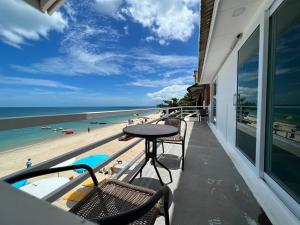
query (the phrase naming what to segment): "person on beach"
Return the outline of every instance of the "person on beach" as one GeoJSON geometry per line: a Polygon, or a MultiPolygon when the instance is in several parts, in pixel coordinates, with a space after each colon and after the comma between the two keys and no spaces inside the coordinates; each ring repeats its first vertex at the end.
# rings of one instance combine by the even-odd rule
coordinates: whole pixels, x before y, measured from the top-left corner
{"type": "Polygon", "coordinates": [[[90,132],[90,128],[88,126],[88,134],[90,132]]]}
{"type": "Polygon", "coordinates": [[[26,163],[26,168],[28,168],[32,166],[32,163],[31,158],[29,158],[26,163]]]}

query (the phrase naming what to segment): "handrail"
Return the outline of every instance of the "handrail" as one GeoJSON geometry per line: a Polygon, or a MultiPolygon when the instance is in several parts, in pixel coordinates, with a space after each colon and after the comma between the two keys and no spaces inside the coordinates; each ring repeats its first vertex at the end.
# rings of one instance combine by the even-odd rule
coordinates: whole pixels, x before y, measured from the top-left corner
{"type": "MultiPolygon", "coordinates": [[[[5,181],[11,179],[15,176],[17,176],[25,172],[30,172],[38,170],[43,169],[49,168],[58,164],[73,157],[74,157],[91,150],[102,145],[114,140],[124,134],[121,132],[101,140],[82,147],[49,160],[40,163],[36,165],[29,168],[18,171],[12,174],[6,176],[0,179],[0,180],[5,181]]],[[[87,172],[80,175],[71,181],[62,186],[58,189],[44,197],[43,200],[50,202],[54,201],[70,190],[77,186],[89,177],[87,172]]],[[[137,139],[136,141],[126,146],[112,155],[106,160],[101,163],[92,169],[96,172],[132,148],[142,141],[144,139],[137,139]]],[[[147,123],[155,123],[158,119],[153,120],[147,123]]]]}
{"type": "Polygon", "coordinates": [[[114,111],[92,112],[88,112],[69,114],[46,115],[42,116],[32,116],[16,117],[12,117],[0,118],[0,130],[8,130],[20,128],[31,127],[56,123],[72,122],[77,121],[92,119],[109,117],[119,115],[130,115],[136,113],[148,112],[156,110],[159,110],[159,108],[149,108],[145,109],[123,110],[114,111]]]}
{"type": "MultiPolygon", "coordinates": [[[[0,179],[0,180],[5,181],[11,179],[15,176],[19,175],[26,171],[27,172],[31,172],[42,169],[46,169],[54,166],[69,159],[82,154],[102,145],[112,141],[124,134],[121,132],[116,134],[95,142],[72,151],[40,163],[29,168],[18,171],[12,174],[6,176],[0,179]]],[[[85,172],[69,182],[62,186],[58,189],[44,197],[42,199],[49,202],[53,202],[66,193],[72,189],[77,186],[89,177],[88,172],[85,172]]],[[[101,163],[92,169],[96,172],[132,148],[142,141],[144,139],[138,139],[130,144],[124,147],[112,155],[106,160],[101,163]]],[[[181,113],[182,109],[183,108],[179,107],[175,107],[181,109],[180,111],[173,112],[161,118],[150,121],[147,123],[153,123],[160,119],[176,115],[181,113]]],[[[128,166],[122,170],[115,176],[119,177],[128,170],[130,166],[128,166]]],[[[140,158],[141,158],[142,154],[141,153],[130,162],[131,165],[135,162],[140,158]]]]}

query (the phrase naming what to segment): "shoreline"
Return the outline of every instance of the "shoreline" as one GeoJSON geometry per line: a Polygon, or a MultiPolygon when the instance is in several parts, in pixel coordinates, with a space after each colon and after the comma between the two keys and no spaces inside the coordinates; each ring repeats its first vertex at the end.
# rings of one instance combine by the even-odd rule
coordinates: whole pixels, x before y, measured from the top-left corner
{"type": "MultiPolygon", "coordinates": [[[[36,143],[26,145],[14,148],[0,150],[0,156],[3,154],[10,152],[17,151],[24,149],[31,148],[29,147],[34,147],[37,145],[42,144],[44,143],[53,141],[67,138],[72,137],[74,137],[87,132],[88,131],[77,131],[79,132],[75,132],[75,134],[69,135],[65,135],[65,134],[61,136],[51,137],[44,139],[46,140],[36,142],[36,143]]],[[[101,127],[91,129],[91,132],[96,131],[100,130],[98,129],[103,129],[103,128],[118,124],[124,124],[127,122],[121,122],[117,123],[113,123],[101,124],[101,127]]]]}
{"type": "MultiPolygon", "coordinates": [[[[80,132],[74,135],[69,135],[48,140],[30,145],[12,149],[0,152],[0,177],[2,177],[25,168],[25,164],[28,158],[31,158],[33,165],[35,165],[46,160],[53,158],[81,147],[110,136],[120,132],[126,125],[126,123],[121,122],[117,124],[111,124],[94,129],[89,132],[80,132]]],[[[78,159],[93,154],[106,154],[110,155],[131,143],[134,139],[127,141],[119,141],[116,139],[80,155],[75,158],[78,159]]],[[[129,153],[121,157],[124,161],[129,160],[136,155],[135,150],[127,152],[129,153]]],[[[160,114],[152,114],[148,116],[151,120],[158,118],[160,114]]],[[[140,121],[136,119],[134,121],[136,125],[140,121]]]]}

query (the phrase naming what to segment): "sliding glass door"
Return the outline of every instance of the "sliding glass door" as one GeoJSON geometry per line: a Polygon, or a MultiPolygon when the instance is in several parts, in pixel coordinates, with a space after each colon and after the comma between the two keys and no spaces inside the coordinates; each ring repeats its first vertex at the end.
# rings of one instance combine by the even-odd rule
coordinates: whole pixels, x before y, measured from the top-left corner
{"type": "Polygon", "coordinates": [[[257,111],[257,97],[258,75],[259,42],[259,26],[247,40],[240,49],[238,53],[238,63],[237,86],[237,95],[236,126],[236,147],[255,165],[256,141],[256,133],[257,111]]]}
{"type": "Polygon", "coordinates": [[[269,54],[268,92],[266,149],[265,166],[265,171],[298,202],[300,202],[300,9],[300,0],[285,0],[282,4],[274,13],[270,19],[270,28],[269,37],[270,37],[269,54]]]}

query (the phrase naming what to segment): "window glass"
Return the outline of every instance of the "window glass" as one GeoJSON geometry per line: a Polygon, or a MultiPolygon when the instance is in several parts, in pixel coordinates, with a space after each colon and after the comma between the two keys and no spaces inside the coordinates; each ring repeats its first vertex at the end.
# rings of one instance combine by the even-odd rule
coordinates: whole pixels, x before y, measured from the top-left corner
{"type": "Polygon", "coordinates": [[[217,99],[216,100],[217,96],[216,98],[217,94],[217,83],[218,82],[214,81],[213,86],[213,92],[212,107],[212,121],[215,125],[217,120],[216,115],[216,109],[217,101],[216,103],[217,99]]]}
{"type": "Polygon", "coordinates": [[[273,14],[270,21],[270,36],[269,63],[268,86],[268,109],[267,124],[266,155],[266,172],[295,198],[300,203],[300,10],[300,0],[289,0],[284,2],[273,14]]]}
{"type": "Polygon", "coordinates": [[[236,130],[236,145],[245,155],[251,162],[255,163],[256,143],[256,136],[257,114],[257,97],[258,75],[259,44],[259,28],[257,28],[244,44],[241,48],[238,53],[238,63],[237,86],[237,102],[236,119],[237,123],[236,130]]]}

